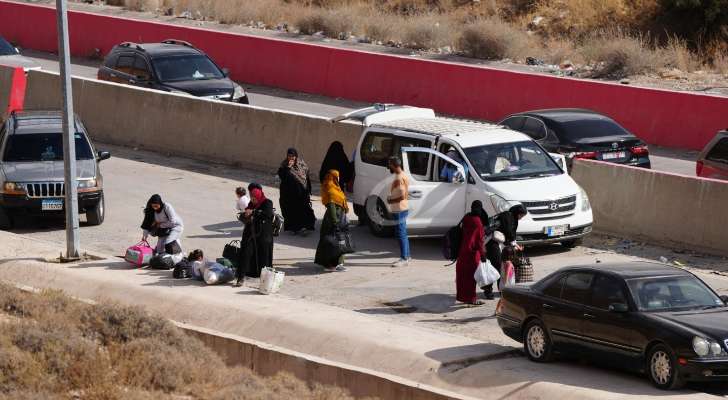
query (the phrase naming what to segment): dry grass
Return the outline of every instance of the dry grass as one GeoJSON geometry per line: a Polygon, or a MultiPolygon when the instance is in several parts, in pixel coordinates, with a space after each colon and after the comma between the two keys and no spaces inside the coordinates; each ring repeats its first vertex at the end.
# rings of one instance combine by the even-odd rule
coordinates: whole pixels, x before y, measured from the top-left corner
{"type": "Polygon", "coordinates": [[[106,0],[110,4],[123,5],[130,9],[142,11],[184,13],[196,18],[269,29],[288,30],[305,34],[320,33],[329,38],[347,40],[354,36],[356,40],[410,48],[421,51],[456,52],[482,59],[508,59],[521,62],[528,57],[536,57],[552,64],[568,61],[597,66],[595,75],[607,78],[638,74],[666,67],[689,72],[708,67],[720,72],[726,69],[727,51],[713,51],[711,47],[668,36],[676,29],[660,25],[660,17],[666,13],[663,0],[139,0],[106,0]],[[620,32],[611,44],[610,35],[594,34],[608,28],[620,32]],[[659,47],[645,38],[650,36],[653,31],[662,41],[659,47]],[[643,61],[637,56],[640,51],[646,51],[643,61]]]}
{"type": "Polygon", "coordinates": [[[38,399],[75,398],[92,400],[189,398],[194,399],[251,399],[304,399],[319,400],[350,399],[348,395],[337,389],[308,386],[301,381],[284,375],[273,378],[262,378],[245,369],[227,367],[221,359],[199,341],[185,334],[166,320],[149,315],[139,308],[107,304],[89,305],[72,300],[58,292],[28,293],[0,284],[0,312],[15,317],[0,323],[0,397],[11,399],[38,399]]]}

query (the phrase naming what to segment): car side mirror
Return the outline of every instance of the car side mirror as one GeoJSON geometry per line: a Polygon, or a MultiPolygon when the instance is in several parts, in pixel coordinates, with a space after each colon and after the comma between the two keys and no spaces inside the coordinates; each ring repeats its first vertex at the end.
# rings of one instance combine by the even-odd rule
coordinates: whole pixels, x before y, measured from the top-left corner
{"type": "Polygon", "coordinates": [[[728,295],[722,295],[718,297],[720,297],[720,298],[724,303],[724,304],[728,305],[728,295]]]}
{"type": "Polygon", "coordinates": [[[97,155],[97,161],[102,161],[111,158],[111,153],[107,151],[99,151],[97,155]]]}
{"type": "Polygon", "coordinates": [[[608,308],[610,312],[621,313],[625,313],[629,311],[627,304],[621,303],[611,303],[608,308]]]}
{"type": "Polygon", "coordinates": [[[230,72],[228,68],[222,68],[222,72],[225,77],[228,77],[230,72]]]}

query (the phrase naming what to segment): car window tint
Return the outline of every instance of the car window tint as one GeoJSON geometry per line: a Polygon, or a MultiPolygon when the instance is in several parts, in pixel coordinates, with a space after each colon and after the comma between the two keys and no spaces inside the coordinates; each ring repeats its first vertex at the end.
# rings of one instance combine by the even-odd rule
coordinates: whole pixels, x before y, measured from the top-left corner
{"type": "Polygon", "coordinates": [[[108,68],[114,69],[116,67],[118,59],[118,54],[112,54],[107,57],[104,63],[104,66],[108,68]]]}
{"type": "Polygon", "coordinates": [[[526,117],[523,127],[521,131],[529,136],[535,140],[542,140],[546,138],[547,132],[544,124],[539,120],[535,118],[531,117],[526,117]]]}
{"type": "Polygon", "coordinates": [[[715,145],[709,152],[706,157],[707,160],[728,164],[728,138],[723,138],[715,144],[715,145]]]}
{"type": "Polygon", "coordinates": [[[566,277],[562,275],[559,279],[554,280],[545,287],[543,291],[543,294],[550,297],[559,298],[561,297],[562,288],[566,277]]]}
{"type": "Polygon", "coordinates": [[[379,166],[386,167],[389,157],[391,157],[393,153],[394,140],[391,135],[382,133],[370,132],[365,138],[360,149],[362,162],[379,166]]]}
{"type": "MultiPolygon", "coordinates": [[[[55,161],[63,161],[63,142],[61,132],[52,133],[16,134],[10,136],[5,151],[3,160],[7,162],[55,161]]],[[[86,136],[80,132],[75,133],[75,148],[77,160],[85,160],[94,159],[92,151],[86,136]]]]}
{"type": "Polygon", "coordinates": [[[633,279],[627,281],[638,308],[644,311],[671,311],[708,307],[724,306],[723,301],[701,281],[693,276],[676,276],[674,277],[633,279]]]}
{"type": "Polygon", "coordinates": [[[589,298],[591,285],[594,275],[593,273],[585,272],[575,272],[569,274],[566,278],[562,292],[561,298],[564,300],[580,304],[586,304],[589,298]]]}
{"type": "Polygon", "coordinates": [[[149,79],[150,75],[149,73],[149,69],[145,60],[141,56],[136,56],[134,62],[132,71],[132,75],[144,79],[149,79]]]}
{"type": "Polygon", "coordinates": [[[578,119],[558,122],[560,136],[564,139],[570,141],[587,138],[595,138],[619,136],[624,137],[635,137],[630,133],[614,121],[606,117],[602,117],[598,119],[578,119]]]}
{"type": "Polygon", "coordinates": [[[120,72],[127,74],[131,74],[134,62],[134,57],[131,55],[122,55],[118,57],[115,69],[120,72]]]}
{"type": "Polygon", "coordinates": [[[628,304],[623,288],[622,282],[615,278],[604,275],[599,275],[596,279],[592,293],[590,305],[594,307],[606,310],[609,308],[609,305],[615,303],[628,304]]]}
{"type": "MultiPolygon", "coordinates": [[[[407,154],[410,171],[409,172],[414,175],[419,175],[425,177],[427,175],[430,156],[428,153],[418,152],[412,152],[407,154]]],[[[401,156],[401,149],[405,147],[416,147],[431,148],[432,144],[430,141],[426,140],[403,137],[397,137],[396,144],[394,151],[394,155],[401,156]]]]}
{"type": "Polygon", "coordinates": [[[523,126],[524,121],[524,117],[510,117],[503,121],[501,124],[510,128],[514,130],[516,130],[520,131],[523,126]]]}

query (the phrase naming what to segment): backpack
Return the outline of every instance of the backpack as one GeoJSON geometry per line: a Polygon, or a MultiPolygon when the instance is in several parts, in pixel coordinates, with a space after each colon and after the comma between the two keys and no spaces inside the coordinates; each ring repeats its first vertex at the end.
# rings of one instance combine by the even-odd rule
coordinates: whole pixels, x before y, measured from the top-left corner
{"type": "Polygon", "coordinates": [[[192,266],[190,262],[185,258],[174,266],[173,273],[173,278],[178,279],[186,279],[191,277],[192,273],[192,266]]]}
{"type": "Polygon", "coordinates": [[[443,257],[447,260],[454,261],[457,259],[462,239],[462,219],[457,225],[449,229],[446,233],[443,238],[443,246],[442,251],[443,257]]]}
{"type": "Polygon", "coordinates": [[[150,260],[149,264],[150,268],[155,269],[159,269],[168,270],[174,268],[175,264],[172,256],[165,254],[163,255],[159,255],[153,256],[150,260]]]}

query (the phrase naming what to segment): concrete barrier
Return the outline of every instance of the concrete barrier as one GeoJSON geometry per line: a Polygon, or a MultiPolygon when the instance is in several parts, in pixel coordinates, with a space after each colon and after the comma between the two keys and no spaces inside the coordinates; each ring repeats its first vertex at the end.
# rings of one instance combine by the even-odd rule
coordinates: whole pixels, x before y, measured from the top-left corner
{"type": "Polygon", "coordinates": [[[596,230],[614,235],[661,244],[682,249],[687,249],[728,256],[728,213],[725,208],[728,203],[728,182],[685,176],[587,160],[576,160],[571,175],[588,193],[594,214],[594,226],[596,230]]]}
{"type": "MultiPolygon", "coordinates": [[[[635,87],[603,82],[566,78],[470,65],[375,53],[325,45],[297,42],[200,28],[73,11],[69,15],[71,51],[73,55],[87,57],[99,50],[103,55],[122,41],[151,42],[174,38],[190,41],[210,55],[222,66],[229,68],[234,79],[255,84],[368,102],[388,102],[428,107],[442,113],[489,120],[498,120],[511,113],[540,108],[571,107],[589,108],[609,115],[646,142],[663,146],[699,150],[721,129],[726,128],[727,97],[635,87]]],[[[27,48],[57,53],[57,45],[54,10],[46,6],[0,0],[0,33],[7,39],[27,48]]]]}
{"type": "MultiPolygon", "coordinates": [[[[162,92],[112,83],[80,78],[73,78],[74,107],[95,140],[108,143],[149,149],[165,153],[266,170],[277,169],[278,163],[285,158],[287,148],[296,147],[309,164],[314,180],[329,144],[336,140],[341,141],[349,153],[360,138],[361,126],[349,123],[332,124],[321,117],[267,109],[162,92]]],[[[60,108],[61,103],[59,74],[32,70],[28,75],[26,107],[32,109],[60,108]]]]}
{"type": "Polygon", "coordinates": [[[407,380],[397,376],[333,362],[322,358],[292,351],[238,336],[219,332],[208,329],[175,322],[176,325],[190,335],[197,338],[223,358],[228,365],[246,367],[263,376],[269,376],[284,372],[289,373],[309,384],[320,384],[338,387],[348,390],[351,395],[357,398],[370,398],[398,400],[446,400],[455,399],[468,400],[473,398],[407,380]]]}

